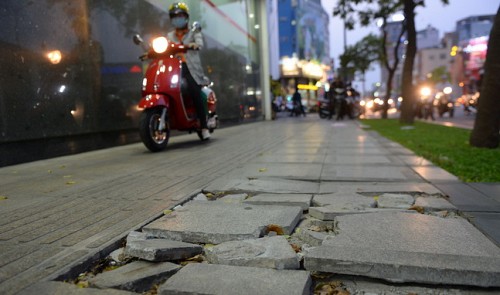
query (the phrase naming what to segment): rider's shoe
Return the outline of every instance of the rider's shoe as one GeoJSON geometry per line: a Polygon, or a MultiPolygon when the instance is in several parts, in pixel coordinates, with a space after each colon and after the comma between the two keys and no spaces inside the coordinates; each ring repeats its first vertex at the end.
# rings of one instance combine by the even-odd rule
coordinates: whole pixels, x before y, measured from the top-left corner
{"type": "Polygon", "coordinates": [[[208,129],[202,129],[202,139],[204,140],[208,140],[210,137],[210,133],[208,129]]]}

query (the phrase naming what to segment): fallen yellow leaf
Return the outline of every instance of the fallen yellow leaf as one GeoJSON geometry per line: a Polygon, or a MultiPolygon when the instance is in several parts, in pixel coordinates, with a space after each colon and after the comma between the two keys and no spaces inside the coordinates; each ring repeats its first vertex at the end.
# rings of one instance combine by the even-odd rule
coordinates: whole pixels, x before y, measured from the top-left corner
{"type": "Polygon", "coordinates": [[[263,168],[259,169],[259,172],[266,172],[267,170],[267,168],[263,168]]]}
{"type": "Polygon", "coordinates": [[[0,196],[0,200],[6,200],[9,198],[5,196],[0,196]]]}
{"type": "Polygon", "coordinates": [[[72,185],[77,183],[74,181],[69,181],[65,183],[68,185],[72,185]]]}
{"type": "Polygon", "coordinates": [[[423,214],[425,210],[424,207],[420,206],[412,205],[414,206],[412,206],[407,210],[413,210],[418,212],[422,214],[423,214]]]}
{"type": "Polygon", "coordinates": [[[273,231],[277,233],[277,235],[284,235],[284,231],[282,227],[278,225],[274,224],[269,224],[267,227],[267,233],[273,231]]]}
{"type": "Polygon", "coordinates": [[[165,210],[163,211],[164,215],[166,215],[171,214],[173,211],[174,210],[165,210]]]}
{"type": "Polygon", "coordinates": [[[89,282],[87,281],[80,281],[75,285],[79,288],[88,288],[89,286],[89,282]]]}

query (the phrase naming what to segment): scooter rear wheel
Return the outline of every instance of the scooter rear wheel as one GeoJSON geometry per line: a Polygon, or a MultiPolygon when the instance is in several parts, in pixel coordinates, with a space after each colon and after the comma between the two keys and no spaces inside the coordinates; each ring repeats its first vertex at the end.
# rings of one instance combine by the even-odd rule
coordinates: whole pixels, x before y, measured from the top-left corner
{"type": "Polygon", "coordinates": [[[159,129],[161,114],[162,116],[162,108],[157,108],[155,109],[147,109],[142,113],[140,121],[139,130],[140,135],[141,139],[144,144],[149,150],[153,152],[157,152],[165,149],[168,143],[170,136],[170,130],[167,118],[166,121],[165,128],[162,130],[159,129]]]}

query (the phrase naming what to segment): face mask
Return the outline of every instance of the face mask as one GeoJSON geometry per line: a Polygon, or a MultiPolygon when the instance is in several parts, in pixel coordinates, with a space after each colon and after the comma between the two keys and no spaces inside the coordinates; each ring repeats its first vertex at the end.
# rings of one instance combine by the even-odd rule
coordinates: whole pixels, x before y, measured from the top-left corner
{"type": "Polygon", "coordinates": [[[171,21],[173,26],[178,29],[183,28],[187,25],[187,21],[188,21],[186,17],[180,16],[176,16],[178,17],[174,17],[171,21]]]}

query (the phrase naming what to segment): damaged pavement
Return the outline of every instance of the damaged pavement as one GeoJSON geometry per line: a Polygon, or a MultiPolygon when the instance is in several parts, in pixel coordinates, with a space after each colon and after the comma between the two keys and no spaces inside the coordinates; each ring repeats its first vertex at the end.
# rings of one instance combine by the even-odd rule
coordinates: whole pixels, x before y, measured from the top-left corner
{"type": "Polygon", "coordinates": [[[85,294],[131,294],[135,293],[158,294],[494,294],[500,291],[500,251],[498,241],[469,221],[470,216],[454,203],[453,196],[445,195],[436,184],[463,185],[458,179],[396,144],[364,130],[355,122],[336,123],[312,120],[301,122],[308,125],[299,136],[290,137],[243,162],[164,210],[162,214],[139,228],[129,231],[123,245],[105,259],[105,272],[83,272],[80,277],[64,282],[42,281],[26,288],[19,294],[50,294],[58,292],[85,294]]]}

